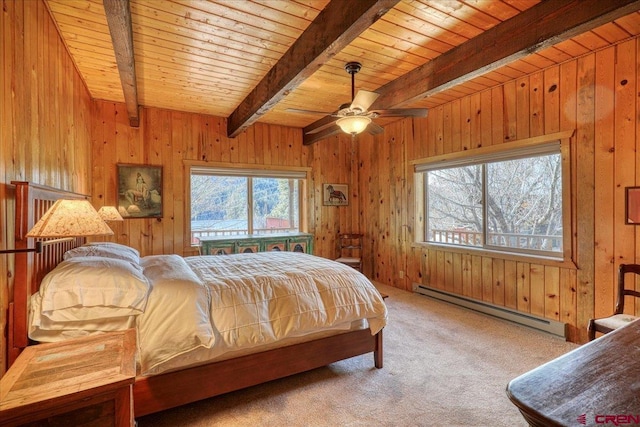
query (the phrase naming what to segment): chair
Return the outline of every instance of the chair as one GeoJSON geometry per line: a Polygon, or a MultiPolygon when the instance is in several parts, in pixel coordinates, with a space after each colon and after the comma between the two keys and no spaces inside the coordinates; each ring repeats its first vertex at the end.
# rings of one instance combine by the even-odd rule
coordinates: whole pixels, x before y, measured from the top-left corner
{"type": "Polygon", "coordinates": [[[349,266],[361,272],[362,272],[363,238],[362,234],[345,233],[338,236],[339,244],[339,257],[335,261],[349,266]]]}
{"type": "MultiPolygon", "coordinates": [[[[625,277],[627,273],[633,273],[640,276],[640,264],[621,264],[619,268],[617,299],[614,313],[610,316],[605,318],[591,319],[588,324],[588,337],[590,342],[595,338],[596,332],[606,334],[627,324],[637,319],[637,316],[630,315],[622,313],[624,310],[625,296],[631,296],[640,298],[640,291],[625,288],[625,277]]],[[[635,281],[630,282],[634,283],[635,281]]]]}

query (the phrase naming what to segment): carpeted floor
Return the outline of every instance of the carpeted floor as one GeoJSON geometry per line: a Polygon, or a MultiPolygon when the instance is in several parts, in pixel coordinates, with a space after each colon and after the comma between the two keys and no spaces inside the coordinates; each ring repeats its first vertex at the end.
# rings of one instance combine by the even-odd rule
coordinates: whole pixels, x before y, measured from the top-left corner
{"type": "Polygon", "coordinates": [[[372,355],[360,356],[312,371],[138,419],[138,427],[189,426],[472,426],[487,427],[527,425],[516,408],[506,397],[505,388],[510,379],[577,347],[572,344],[544,333],[426,297],[380,285],[381,290],[388,294],[389,323],[385,329],[384,369],[374,369],[372,355]]]}

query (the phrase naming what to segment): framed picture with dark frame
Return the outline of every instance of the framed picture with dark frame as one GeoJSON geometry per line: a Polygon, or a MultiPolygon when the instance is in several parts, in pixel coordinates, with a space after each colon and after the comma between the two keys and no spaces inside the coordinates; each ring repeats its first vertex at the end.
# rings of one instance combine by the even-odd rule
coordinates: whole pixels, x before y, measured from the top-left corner
{"type": "Polygon", "coordinates": [[[117,195],[118,211],[124,219],[141,218],[162,218],[162,166],[126,164],[117,164],[117,195]]]}
{"type": "Polygon", "coordinates": [[[328,206],[344,206],[348,205],[348,185],[344,184],[323,184],[323,205],[328,206]]]}
{"type": "Polygon", "coordinates": [[[625,224],[640,225],[640,187],[626,187],[626,194],[625,201],[626,201],[625,224]]]}

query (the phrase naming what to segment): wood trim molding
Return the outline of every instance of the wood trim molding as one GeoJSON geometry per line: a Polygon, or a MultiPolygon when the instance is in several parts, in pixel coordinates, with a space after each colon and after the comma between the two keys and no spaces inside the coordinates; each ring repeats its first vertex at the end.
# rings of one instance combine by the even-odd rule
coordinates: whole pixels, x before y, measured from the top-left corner
{"type": "Polygon", "coordinates": [[[544,143],[557,140],[566,140],[574,136],[575,130],[564,131],[523,139],[510,141],[505,143],[482,147],[435,156],[411,160],[408,162],[412,166],[424,164],[442,163],[462,158],[469,158],[480,155],[484,155],[506,151],[516,148],[527,146],[533,146],[544,143]]]}
{"type": "Polygon", "coordinates": [[[248,163],[218,162],[212,162],[196,160],[184,159],[183,164],[188,167],[198,166],[210,168],[226,168],[241,169],[254,170],[258,169],[262,170],[285,171],[295,171],[306,172],[308,180],[309,174],[312,170],[312,168],[307,166],[298,166],[276,165],[259,165],[248,163]]]}

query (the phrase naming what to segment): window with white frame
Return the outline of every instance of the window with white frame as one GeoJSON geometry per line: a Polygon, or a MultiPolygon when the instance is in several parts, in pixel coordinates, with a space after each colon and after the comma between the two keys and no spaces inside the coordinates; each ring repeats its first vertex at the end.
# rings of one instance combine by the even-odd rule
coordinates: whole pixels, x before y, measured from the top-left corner
{"type": "Polygon", "coordinates": [[[423,181],[424,191],[425,214],[424,241],[429,243],[470,247],[562,258],[564,241],[562,159],[560,141],[549,143],[451,160],[416,165],[415,171],[423,181]]]}
{"type": "Polygon", "coordinates": [[[300,231],[301,193],[302,184],[306,176],[306,171],[290,170],[263,170],[257,169],[192,166],[190,173],[190,224],[192,244],[196,244],[201,237],[209,237],[253,234],[260,235],[278,233],[292,233],[300,231]]]}

